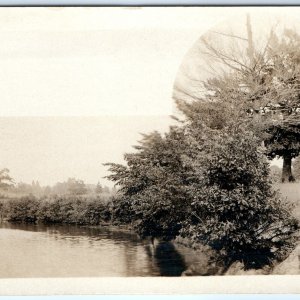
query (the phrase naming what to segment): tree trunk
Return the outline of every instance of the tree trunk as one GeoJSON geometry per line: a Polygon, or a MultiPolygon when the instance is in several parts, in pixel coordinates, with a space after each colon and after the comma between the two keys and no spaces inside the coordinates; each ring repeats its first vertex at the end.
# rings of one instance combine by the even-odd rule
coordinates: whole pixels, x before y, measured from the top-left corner
{"type": "Polygon", "coordinates": [[[283,158],[282,178],[282,182],[290,182],[294,181],[294,178],[292,174],[292,167],[291,169],[292,163],[292,159],[290,155],[284,155],[283,158]]]}

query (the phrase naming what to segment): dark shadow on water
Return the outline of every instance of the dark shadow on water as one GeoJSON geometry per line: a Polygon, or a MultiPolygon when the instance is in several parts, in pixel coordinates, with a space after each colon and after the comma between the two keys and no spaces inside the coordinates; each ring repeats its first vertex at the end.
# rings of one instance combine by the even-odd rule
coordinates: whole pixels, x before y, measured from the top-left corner
{"type": "Polygon", "coordinates": [[[186,265],[184,260],[181,254],[175,249],[174,245],[170,242],[160,242],[155,248],[154,253],[154,257],[156,261],[156,263],[160,271],[160,275],[163,276],[181,276],[182,272],[186,270],[186,265]]]}
{"type": "MultiPolygon", "coordinates": [[[[120,230],[116,227],[104,226],[92,227],[88,227],[72,225],[61,225],[53,224],[51,225],[37,224],[0,223],[0,228],[7,229],[44,233],[52,239],[57,240],[63,240],[77,244],[83,239],[93,247],[101,249],[108,246],[114,245],[112,249],[121,249],[126,261],[126,265],[128,269],[128,276],[135,276],[142,273],[142,276],[181,276],[182,272],[186,270],[186,266],[184,258],[175,248],[171,242],[161,242],[153,244],[146,240],[142,240],[135,233],[128,231],[120,230]],[[142,265],[144,263],[142,257],[137,256],[137,247],[141,247],[148,258],[148,262],[142,270],[140,265],[136,266],[139,260],[142,265]],[[104,241],[109,241],[108,244],[104,241]]],[[[122,262],[122,256],[118,250],[116,260],[120,259],[122,262]]]]}
{"type": "Polygon", "coordinates": [[[21,230],[33,232],[44,232],[51,235],[57,236],[57,238],[72,237],[82,237],[80,236],[89,237],[95,239],[100,239],[104,238],[115,240],[113,241],[123,243],[125,242],[136,243],[140,242],[139,237],[134,233],[128,230],[127,231],[112,227],[108,226],[97,226],[93,227],[85,226],[62,224],[43,224],[21,223],[12,223],[4,222],[0,224],[1,228],[21,230]]]}

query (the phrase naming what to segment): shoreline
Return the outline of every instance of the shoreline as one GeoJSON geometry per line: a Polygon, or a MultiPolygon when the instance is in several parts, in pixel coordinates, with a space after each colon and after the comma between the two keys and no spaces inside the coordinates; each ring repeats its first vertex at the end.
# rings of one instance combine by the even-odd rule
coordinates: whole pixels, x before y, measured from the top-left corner
{"type": "MultiPolygon", "coordinates": [[[[199,244],[195,245],[189,239],[178,236],[175,240],[168,241],[170,242],[178,253],[183,256],[187,265],[187,269],[182,274],[182,276],[214,276],[219,275],[223,276],[230,275],[286,275],[290,273],[300,275],[300,244],[299,237],[294,247],[286,258],[280,262],[276,262],[271,266],[266,267],[259,269],[244,270],[244,265],[240,262],[234,262],[226,269],[218,262],[217,253],[207,246],[199,244]]],[[[121,232],[131,234],[137,236],[140,240],[147,241],[154,247],[165,242],[156,238],[152,242],[150,238],[141,238],[134,230],[132,225],[116,224],[108,222],[103,222],[98,225],[94,225],[62,223],[25,222],[13,222],[6,219],[0,219],[0,224],[21,224],[37,226],[41,225],[44,226],[71,226],[101,230],[101,229],[105,228],[113,232],[121,232]]]]}

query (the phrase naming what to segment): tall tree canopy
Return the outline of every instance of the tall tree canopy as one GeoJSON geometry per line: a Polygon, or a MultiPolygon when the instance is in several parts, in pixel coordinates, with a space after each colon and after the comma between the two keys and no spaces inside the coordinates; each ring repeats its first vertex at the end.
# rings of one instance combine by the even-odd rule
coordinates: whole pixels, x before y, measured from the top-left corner
{"type": "MultiPolygon", "coordinates": [[[[223,39],[232,40],[228,51],[215,45],[213,37],[201,39],[202,47],[198,55],[205,55],[213,61],[213,67],[223,65],[222,72],[219,67],[217,73],[207,80],[202,81],[197,78],[197,72],[186,74],[188,78],[184,85],[176,84],[174,95],[181,109],[186,115],[189,108],[191,117],[192,111],[206,109],[207,102],[225,106],[236,111],[243,118],[255,117],[267,134],[264,138],[267,150],[266,154],[271,159],[278,157],[283,158],[283,164],[282,181],[289,181],[293,180],[291,165],[291,159],[299,155],[300,147],[300,57],[299,49],[300,45],[300,36],[294,31],[286,29],[279,33],[272,29],[264,46],[260,47],[253,41],[251,25],[249,16],[246,23],[247,32],[247,38],[227,34],[222,34],[223,39]],[[234,47],[236,40],[242,40],[243,47],[238,46],[234,47]]],[[[214,34],[215,40],[219,39],[221,34],[214,34]]],[[[222,124],[222,115],[218,122],[222,124]]],[[[200,68],[198,72],[203,72],[200,68]]]]}

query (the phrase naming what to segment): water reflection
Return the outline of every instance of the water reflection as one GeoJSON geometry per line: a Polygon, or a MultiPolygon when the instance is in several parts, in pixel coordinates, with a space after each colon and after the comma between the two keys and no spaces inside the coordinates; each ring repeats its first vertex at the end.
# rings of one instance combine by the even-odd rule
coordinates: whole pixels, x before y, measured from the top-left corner
{"type": "Polygon", "coordinates": [[[35,224],[5,223],[1,223],[0,228],[4,228],[11,229],[28,231],[33,232],[44,232],[48,234],[54,235],[58,235],[59,238],[76,237],[88,236],[88,237],[97,239],[98,240],[102,239],[103,237],[117,241],[125,241],[129,240],[133,242],[137,242],[140,241],[139,237],[131,231],[126,229],[118,228],[110,226],[94,227],[70,225],[63,225],[53,224],[49,225],[39,224],[35,224]]]}
{"type": "Polygon", "coordinates": [[[155,248],[154,256],[156,260],[157,266],[158,266],[160,271],[160,275],[165,276],[180,276],[185,269],[186,271],[186,267],[185,262],[183,258],[176,250],[173,244],[169,242],[160,242],[155,248]]]}
{"type": "Polygon", "coordinates": [[[149,241],[139,239],[137,235],[127,230],[122,230],[112,227],[104,227],[100,228],[73,226],[18,224],[3,223],[0,227],[0,261],[5,263],[0,266],[0,277],[68,277],[101,276],[179,276],[187,267],[183,257],[177,252],[172,243],[162,242],[153,244],[149,241]]]}

